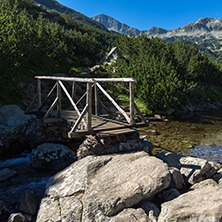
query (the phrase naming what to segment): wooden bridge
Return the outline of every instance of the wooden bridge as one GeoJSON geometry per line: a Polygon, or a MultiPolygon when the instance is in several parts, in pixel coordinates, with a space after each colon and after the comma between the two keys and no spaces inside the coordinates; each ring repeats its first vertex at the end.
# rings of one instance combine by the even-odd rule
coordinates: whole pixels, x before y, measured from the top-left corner
{"type": "Polygon", "coordinates": [[[74,138],[89,134],[95,134],[106,137],[108,135],[117,135],[136,131],[136,127],[140,127],[146,125],[147,123],[144,117],[134,102],[134,86],[135,80],[131,78],[85,78],[65,77],[43,76],[36,76],[38,92],[25,112],[29,114],[36,103],[37,107],[35,111],[43,114],[43,121],[46,123],[54,123],[61,122],[65,123],[68,128],[68,138],[74,138]],[[127,112],[120,106],[104,88],[102,84],[106,83],[122,83],[129,84],[129,107],[127,112]],[[118,115],[119,119],[114,118],[109,109],[100,98],[101,94],[108,99],[109,103],[113,105],[117,111],[114,115],[118,115]],[[44,97],[43,81],[49,81],[54,82],[53,86],[44,97]],[[86,89],[83,94],[78,100],[77,95],[77,87],[86,85],[86,89]],[[106,114],[101,114],[101,110],[105,110],[106,114]],[[71,105],[71,109],[67,109],[67,105],[71,105]],[[66,102],[63,101],[66,96],[66,102]],[[134,114],[136,110],[137,115],[134,114]]]}

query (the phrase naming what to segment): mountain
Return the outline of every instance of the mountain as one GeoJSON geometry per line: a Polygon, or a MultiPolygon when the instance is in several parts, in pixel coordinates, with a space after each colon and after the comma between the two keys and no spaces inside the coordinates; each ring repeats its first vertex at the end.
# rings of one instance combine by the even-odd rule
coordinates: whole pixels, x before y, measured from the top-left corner
{"type": "MultiPolygon", "coordinates": [[[[158,37],[162,38],[165,42],[170,41],[176,41],[180,39],[183,39],[189,43],[194,42],[196,43],[200,51],[206,53],[210,57],[215,60],[222,62],[222,19],[216,18],[200,18],[198,21],[192,22],[187,25],[171,30],[167,30],[157,27],[153,27],[149,30],[142,31],[149,37],[158,37]]],[[[139,35],[143,32],[124,24],[109,16],[105,15],[99,15],[92,18],[94,20],[99,22],[104,25],[107,29],[116,31],[122,34],[129,35],[131,31],[131,33],[135,35],[139,35]]]]}
{"type": "Polygon", "coordinates": [[[166,30],[166,32],[161,32],[163,31],[156,32],[154,36],[150,31],[151,30],[145,31],[145,32],[148,37],[152,37],[153,36],[162,38],[165,42],[170,41],[175,41],[181,39],[183,39],[188,42],[195,42],[201,52],[205,53],[214,60],[221,62],[222,62],[222,19],[216,18],[200,18],[200,19],[194,22],[189,23],[189,24],[182,27],[177,28],[173,30],[166,30]]]}
{"type": "Polygon", "coordinates": [[[125,24],[121,23],[117,20],[109,16],[102,14],[91,18],[94,20],[102,24],[109,30],[115,31],[120,33],[123,34],[129,35],[131,33],[137,36],[141,34],[141,33],[142,32],[135,28],[133,28],[125,24]]]}
{"type": "Polygon", "coordinates": [[[94,28],[96,28],[104,31],[108,31],[102,24],[96,21],[95,21],[88,17],[76,11],[65,6],[61,4],[55,0],[35,0],[34,2],[40,5],[44,8],[48,10],[52,10],[56,11],[60,13],[71,14],[73,19],[81,25],[86,24],[94,28]]]}

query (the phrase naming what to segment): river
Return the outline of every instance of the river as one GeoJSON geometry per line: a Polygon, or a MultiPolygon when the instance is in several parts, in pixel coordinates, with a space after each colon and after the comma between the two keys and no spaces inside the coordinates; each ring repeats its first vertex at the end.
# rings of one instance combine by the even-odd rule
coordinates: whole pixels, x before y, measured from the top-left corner
{"type": "Polygon", "coordinates": [[[222,110],[218,110],[213,113],[200,116],[201,117],[192,118],[181,120],[157,121],[150,121],[149,127],[143,128],[141,130],[141,134],[145,134],[149,135],[151,141],[154,147],[153,154],[160,152],[171,152],[188,154],[194,156],[204,158],[208,160],[212,160],[222,162],[222,110]]]}

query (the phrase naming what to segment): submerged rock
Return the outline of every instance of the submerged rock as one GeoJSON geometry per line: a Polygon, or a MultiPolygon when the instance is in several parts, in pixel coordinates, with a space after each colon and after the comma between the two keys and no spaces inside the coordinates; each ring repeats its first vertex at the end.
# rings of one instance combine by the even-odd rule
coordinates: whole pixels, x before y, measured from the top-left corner
{"type": "MultiPolygon", "coordinates": [[[[95,157],[91,156],[86,157],[74,163],[50,179],[47,185],[45,194],[47,197],[43,199],[38,213],[37,222],[45,222],[50,215],[58,219],[62,215],[58,212],[66,212],[70,214],[69,206],[65,207],[65,198],[72,198],[79,203],[77,209],[79,209],[78,215],[82,214],[82,221],[97,221],[96,218],[101,213],[100,217],[107,217],[111,219],[124,209],[136,205],[141,201],[150,198],[162,190],[167,188],[170,183],[170,175],[167,165],[157,158],[149,156],[146,152],[136,152],[132,153],[100,156],[95,157]],[[81,210],[81,203],[83,206],[83,210],[81,210]],[[56,217],[55,214],[61,215],[56,217]]],[[[74,213],[78,213],[76,209],[74,213]]]]}
{"type": "Polygon", "coordinates": [[[46,169],[51,170],[58,171],[63,169],[72,163],[76,160],[76,156],[75,152],[71,150],[67,147],[61,144],[45,143],[38,146],[37,149],[33,150],[30,157],[31,165],[33,168],[38,169],[46,169]]]}
{"type": "Polygon", "coordinates": [[[17,173],[16,171],[8,169],[9,168],[6,168],[0,171],[0,182],[7,180],[15,176],[17,173]]]}

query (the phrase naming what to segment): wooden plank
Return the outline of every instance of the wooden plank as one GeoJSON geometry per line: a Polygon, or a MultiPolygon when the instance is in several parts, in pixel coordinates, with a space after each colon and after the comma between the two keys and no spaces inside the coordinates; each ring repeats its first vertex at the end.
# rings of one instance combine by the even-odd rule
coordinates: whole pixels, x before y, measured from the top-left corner
{"type": "Polygon", "coordinates": [[[112,103],[116,108],[116,109],[120,111],[127,121],[129,123],[130,123],[130,119],[126,113],[115,101],[103,88],[99,83],[96,83],[96,84],[98,87],[103,93],[112,103]]]}
{"type": "Polygon", "coordinates": [[[98,116],[99,115],[98,111],[99,109],[98,104],[99,106],[98,101],[99,103],[98,98],[98,91],[97,86],[98,85],[94,84],[94,90],[95,104],[95,115],[98,116]]]}
{"type": "Polygon", "coordinates": [[[90,131],[92,127],[92,83],[87,83],[87,91],[86,104],[88,105],[87,120],[87,130],[90,131]]]}
{"type": "Polygon", "coordinates": [[[41,81],[39,78],[37,81],[38,97],[38,108],[42,107],[41,106],[42,100],[41,87],[41,81]]]}
{"type": "Polygon", "coordinates": [[[43,118],[43,120],[47,118],[48,118],[48,117],[53,110],[57,104],[59,99],[57,96],[56,98],[47,112],[43,118]]]}
{"type": "Polygon", "coordinates": [[[87,92],[85,92],[82,96],[76,103],[77,106],[85,96],[86,96],[87,92]]]}
{"type": "Polygon", "coordinates": [[[57,96],[58,100],[57,107],[57,117],[60,118],[61,118],[61,87],[58,81],[57,83],[57,96]]]}
{"type": "Polygon", "coordinates": [[[136,80],[132,78],[95,78],[93,79],[97,82],[136,82],[136,80]]]}
{"type": "Polygon", "coordinates": [[[143,115],[135,103],[134,101],[134,106],[138,114],[141,118],[143,123],[146,123],[147,122],[143,115]]]}
{"type": "Polygon", "coordinates": [[[88,104],[86,104],[86,105],[78,119],[76,121],[70,132],[70,133],[75,132],[75,131],[79,125],[83,118],[83,117],[88,109],[88,104]]]}
{"type": "Polygon", "coordinates": [[[137,81],[132,78],[84,78],[68,77],[63,77],[47,76],[35,76],[35,78],[40,80],[43,79],[48,80],[52,80],[69,81],[82,82],[89,83],[93,83],[94,81],[99,82],[135,82],[137,81]]]}
{"type": "Polygon", "coordinates": [[[134,125],[135,124],[134,115],[134,86],[133,82],[130,82],[129,84],[130,98],[130,125],[134,125]]]}
{"type": "Polygon", "coordinates": [[[72,81],[78,82],[93,83],[94,81],[90,78],[83,78],[67,77],[62,77],[46,76],[36,76],[34,77],[40,80],[42,79],[49,80],[65,81],[69,81],[74,82],[72,81]]]}
{"type": "Polygon", "coordinates": [[[133,128],[124,128],[122,129],[109,130],[96,133],[97,136],[99,137],[114,136],[122,134],[125,134],[137,132],[140,130],[133,128]]]}
{"type": "Polygon", "coordinates": [[[57,83],[55,83],[53,87],[48,94],[46,98],[39,109],[40,112],[41,110],[48,100],[52,94],[55,89],[57,85],[57,83]]]}

